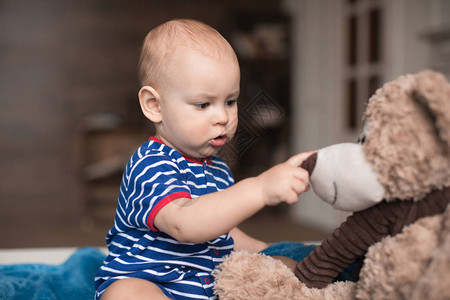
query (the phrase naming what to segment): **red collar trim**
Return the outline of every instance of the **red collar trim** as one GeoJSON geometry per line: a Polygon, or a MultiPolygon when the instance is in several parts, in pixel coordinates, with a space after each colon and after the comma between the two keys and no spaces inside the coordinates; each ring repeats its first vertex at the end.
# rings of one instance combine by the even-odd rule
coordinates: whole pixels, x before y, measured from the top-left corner
{"type": "Polygon", "coordinates": [[[164,144],[165,146],[164,142],[157,138],[153,136],[152,135],[149,139],[149,140],[159,142],[157,143],[164,144]]]}
{"type": "MultiPolygon", "coordinates": [[[[212,163],[210,157],[207,157],[202,160],[202,161],[194,159],[184,155],[182,155],[186,160],[195,163],[200,164],[207,163],[205,164],[210,165],[212,163]]],[[[157,142],[161,144],[165,145],[165,143],[159,139],[153,136],[149,138],[149,140],[157,142]]]]}
{"type": "Polygon", "coordinates": [[[183,155],[184,158],[189,161],[195,163],[200,164],[207,163],[205,164],[210,165],[211,163],[211,159],[208,157],[205,158],[201,161],[188,157],[183,155]]]}

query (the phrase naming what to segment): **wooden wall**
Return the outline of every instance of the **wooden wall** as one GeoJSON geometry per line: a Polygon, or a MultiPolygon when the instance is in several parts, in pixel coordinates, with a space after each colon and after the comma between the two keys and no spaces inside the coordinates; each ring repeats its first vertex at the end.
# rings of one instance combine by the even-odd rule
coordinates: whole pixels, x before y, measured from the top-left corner
{"type": "MultiPolygon", "coordinates": [[[[137,101],[137,64],[141,43],[149,29],[169,19],[184,17],[199,19],[215,27],[226,35],[230,33],[234,25],[233,13],[236,9],[256,13],[261,10],[272,10],[278,6],[277,1],[221,1],[199,0],[192,1],[170,0],[166,1],[146,0],[81,0],[75,1],[41,0],[37,1],[17,0],[1,0],[0,5],[0,113],[1,131],[0,226],[11,226],[12,231],[15,224],[34,223],[37,228],[43,223],[53,223],[57,226],[62,222],[77,226],[85,213],[86,188],[84,182],[84,165],[99,151],[111,152],[111,147],[121,146],[114,143],[86,152],[86,143],[91,127],[101,127],[105,124],[91,124],[107,119],[107,126],[116,120],[122,127],[134,132],[137,139],[151,134],[152,130],[140,113],[137,101]]],[[[131,145],[136,141],[132,139],[124,143],[131,145]]]]}

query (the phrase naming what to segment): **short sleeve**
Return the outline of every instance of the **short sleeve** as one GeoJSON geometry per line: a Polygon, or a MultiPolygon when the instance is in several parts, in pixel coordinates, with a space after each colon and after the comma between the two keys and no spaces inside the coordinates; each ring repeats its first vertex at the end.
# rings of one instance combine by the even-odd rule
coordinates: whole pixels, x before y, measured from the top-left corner
{"type": "Polygon", "coordinates": [[[189,188],[186,183],[185,174],[181,172],[175,161],[163,155],[148,155],[136,161],[130,169],[127,177],[126,208],[127,223],[142,228],[148,228],[155,231],[159,230],[153,226],[154,219],[158,212],[166,205],[172,201],[181,198],[191,198],[191,193],[189,188]]]}

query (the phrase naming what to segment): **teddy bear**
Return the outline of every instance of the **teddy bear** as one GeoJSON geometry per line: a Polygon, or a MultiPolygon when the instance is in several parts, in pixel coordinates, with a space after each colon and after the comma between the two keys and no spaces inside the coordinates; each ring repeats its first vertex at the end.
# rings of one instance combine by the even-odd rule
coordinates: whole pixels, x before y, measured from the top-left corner
{"type": "Polygon", "coordinates": [[[322,199],[337,209],[352,211],[351,215],[322,242],[289,268],[279,260],[267,255],[242,251],[232,253],[213,273],[216,278],[215,293],[221,300],[234,299],[450,299],[450,182],[450,85],[443,74],[430,70],[425,70],[418,73],[404,75],[384,85],[369,99],[363,118],[364,126],[358,142],[333,145],[320,149],[308,158],[302,165],[310,174],[310,182],[315,193],[322,199]],[[352,281],[334,281],[350,265],[356,265],[352,272],[352,281]]]}

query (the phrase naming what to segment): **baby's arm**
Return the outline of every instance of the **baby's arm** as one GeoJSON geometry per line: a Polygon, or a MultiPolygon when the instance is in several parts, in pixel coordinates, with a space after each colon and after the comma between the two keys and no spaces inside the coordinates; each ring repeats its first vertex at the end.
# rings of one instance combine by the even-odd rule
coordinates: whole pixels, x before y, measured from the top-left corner
{"type": "Polygon", "coordinates": [[[308,152],[293,156],[287,161],[272,168],[256,177],[245,179],[222,191],[204,195],[192,200],[184,201],[184,204],[169,203],[161,209],[155,217],[154,222],[155,227],[182,242],[201,243],[208,241],[226,233],[267,205],[276,205],[282,202],[292,204],[298,201],[298,195],[307,190],[309,186],[308,181],[309,177],[307,171],[298,166],[312,153],[308,152]]]}
{"type": "Polygon", "coordinates": [[[260,240],[254,238],[248,235],[239,229],[239,228],[236,227],[231,230],[229,234],[231,235],[234,241],[234,246],[235,250],[246,250],[253,253],[254,252],[259,252],[265,249],[269,246],[267,243],[260,240]]]}

